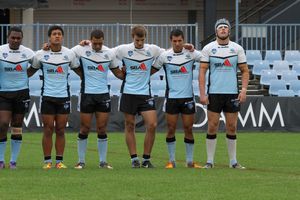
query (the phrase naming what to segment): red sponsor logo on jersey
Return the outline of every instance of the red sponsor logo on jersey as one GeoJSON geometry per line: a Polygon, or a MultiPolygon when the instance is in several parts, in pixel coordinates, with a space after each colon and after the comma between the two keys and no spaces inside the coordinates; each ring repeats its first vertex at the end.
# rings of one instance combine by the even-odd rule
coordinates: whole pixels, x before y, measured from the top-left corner
{"type": "Polygon", "coordinates": [[[231,67],[232,66],[229,60],[230,59],[226,59],[224,62],[224,66],[231,67]]]}
{"type": "Polygon", "coordinates": [[[141,63],[140,68],[142,70],[147,70],[147,66],[143,63],[141,63]]]}
{"type": "Polygon", "coordinates": [[[63,73],[63,68],[60,66],[58,66],[57,71],[57,73],[63,73]]]}
{"type": "Polygon", "coordinates": [[[180,69],[181,72],[184,73],[188,73],[187,68],[186,70],[185,66],[182,66],[180,69]]]}
{"type": "Polygon", "coordinates": [[[105,71],[102,65],[98,65],[98,67],[97,67],[99,71],[100,71],[104,72],[105,71]]]}
{"type": "Polygon", "coordinates": [[[16,71],[22,71],[22,67],[19,63],[15,68],[16,71]]]}

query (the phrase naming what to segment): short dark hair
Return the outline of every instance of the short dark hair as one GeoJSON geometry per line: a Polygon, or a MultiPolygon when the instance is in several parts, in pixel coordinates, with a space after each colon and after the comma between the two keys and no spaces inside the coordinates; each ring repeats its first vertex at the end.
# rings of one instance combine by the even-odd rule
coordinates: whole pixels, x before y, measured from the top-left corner
{"type": "Polygon", "coordinates": [[[134,26],[131,31],[131,34],[133,38],[135,35],[139,37],[146,37],[147,33],[147,31],[145,27],[141,25],[136,25],[138,26],[134,26]]]}
{"type": "Polygon", "coordinates": [[[12,31],[16,32],[20,32],[23,38],[23,32],[21,28],[22,27],[13,26],[11,27],[10,28],[8,32],[8,37],[10,36],[11,32],[14,32],[12,31]]]}
{"type": "Polygon", "coordinates": [[[51,26],[50,26],[48,30],[48,37],[50,37],[52,33],[53,30],[59,30],[63,33],[61,34],[64,35],[64,32],[61,26],[55,25],[51,26]]]}
{"type": "Polygon", "coordinates": [[[174,35],[175,36],[178,37],[178,36],[182,36],[183,40],[184,38],[184,34],[182,30],[178,29],[175,29],[171,31],[170,36],[170,41],[174,35]]]}
{"type": "Polygon", "coordinates": [[[96,29],[92,31],[90,35],[90,39],[94,38],[98,39],[103,38],[104,40],[104,34],[102,30],[96,29]]]}

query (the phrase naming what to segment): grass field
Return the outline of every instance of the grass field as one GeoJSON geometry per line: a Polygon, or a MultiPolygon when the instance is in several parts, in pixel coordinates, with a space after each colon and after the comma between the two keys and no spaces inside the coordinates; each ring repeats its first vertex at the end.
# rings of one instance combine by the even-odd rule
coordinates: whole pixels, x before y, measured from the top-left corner
{"type": "MultiPolygon", "coordinates": [[[[176,154],[178,168],[170,170],[163,169],[167,159],[167,152],[164,134],[157,134],[156,140],[153,151],[152,159],[155,169],[131,169],[130,162],[123,134],[114,133],[109,135],[109,147],[108,160],[114,166],[113,170],[99,169],[95,134],[90,135],[88,144],[87,161],[87,167],[83,170],[76,170],[72,168],[77,161],[76,134],[67,134],[67,142],[64,163],[70,168],[63,170],[52,169],[47,171],[41,169],[43,158],[41,144],[41,134],[24,133],[21,153],[18,162],[18,170],[5,169],[0,171],[0,200],[21,199],[75,199],[136,200],[162,200],[166,199],[175,200],[214,200],[219,199],[226,200],[247,199],[264,200],[293,200],[300,199],[300,134],[290,133],[242,133],[238,135],[238,158],[241,163],[246,166],[248,170],[234,170],[228,168],[228,159],[225,138],[225,134],[219,134],[216,155],[216,168],[210,170],[186,168],[184,163],[185,153],[182,134],[177,134],[177,149],[176,154]]],[[[195,160],[203,164],[206,158],[205,147],[205,134],[196,134],[195,153],[195,160]]],[[[142,153],[143,133],[137,133],[139,153],[142,153]]],[[[6,153],[6,161],[9,156],[9,144],[6,153]]]]}

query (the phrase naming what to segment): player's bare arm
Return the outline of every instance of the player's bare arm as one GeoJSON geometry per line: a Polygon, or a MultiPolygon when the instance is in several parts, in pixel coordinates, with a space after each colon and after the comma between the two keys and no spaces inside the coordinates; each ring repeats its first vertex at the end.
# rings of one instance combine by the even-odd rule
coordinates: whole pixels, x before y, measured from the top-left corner
{"type": "Polygon", "coordinates": [[[83,75],[82,73],[82,69],[83,68],[79,67],[72,70],[82,79],[83,75]]]}
{"type": "Polygon", "coordinates": [[[120,69],[121,68],[113,68],[115,69],[111,69],[112,73],[119,79],[124,80],[125,76],[125,71],[120,69]]]}
{"type": "Polygon", "coordinates": [[[183,46],[183,47],[191,52],[193,52],[195,50],[194,45],[189,43],[185,43],[183,46]]]}
{"type": "Polygon", "coordinates": [[[153,74],[159,71],[159,69],[157,69],[153,67],[152,66],[150,74],[152,75],[153,74]]]}
{"type": "Polygon", "coordinates": [[[91,43],[91,41],[89,40],[81,40],[79,43],[80,46],[84,46],[92,44],[91,43]]]}
{"type": "Polygon", "coordinates": [[[242,88],[238,97],[239,101],[242,103],[246,101],[246,94],[248,85],[249,77],[249,71],[248,67],[246,63],[242,63],[244,64],[239,64],[238,66],[241,72],[242,76],[241,81],[242,79],[242,88]]]}
{"type": "Polygon", "coordinates": [[[208,69],[209,65],[209,63],[200,63],[199,77],[198,79],[199,83],[200,95],[200,103],[204,105],[208,105],[209,104],[208,99],[208,97],[205,92],[206,77],[206,73],[208,69]]]}
{"type": "Polygon", "coordinates": [[[38,69],[36,69],[31,66],[27,69],[27,76],[30,77],[35,73],[36,73],[37,70],[38,72],[38,69]]]}

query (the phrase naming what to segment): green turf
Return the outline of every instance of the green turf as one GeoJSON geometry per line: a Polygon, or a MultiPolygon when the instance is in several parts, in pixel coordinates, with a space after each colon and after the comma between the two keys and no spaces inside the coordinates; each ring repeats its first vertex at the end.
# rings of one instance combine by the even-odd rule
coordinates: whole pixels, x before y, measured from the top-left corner
{"type": "MultiPolygon", "coordinates": [[[[184,162],[185,152],[182,134],[177,134],[177,168],[169,170],[163,168],[167,160],[167,152],[164,134],[157,134],[156,140],[153,151],[152,159],[155,169],[131,169],[130,161],[124,139],[124,134],[109,134],[109,147],[108,160],[114,166],[113,170],[99,169],[95,134],[91,134],[88,141],[87,166],[85,170],[76,170],[72,168],[77,161],[76,134],[67,134],[67,142],[65,156],[65,164],[70,168],[63,170],[52,169],[48,171],[41,169],[42,163],[41,134],[35,134],[25,133],[23,139],[23,144],[18,163],[18,169],[14,171],[6,169],[0,171],[0,199],[43,199],[47,200],[56,199],[69,199],[142,200],[162,200],[166,199],[191,200],[214,200],[218,199],[227,200],[234,200],[238,199],[247,200],[284,200],[300,199],[300,150],[299,146],[300,134],[282,133],[243,133],[238,135],[238,157],[240,162],[247,167],[247,170],[234,170],[228,168],[228,162],[227,151],[224,134],[219,134],[216,155],[216,168],[210,170],[185,168],[184,162]]],[[[195,160],[203,164],[205,160],[205,134],[196,134],[195,155],[195,160]]],[[[137,133],[139,151],[141,155],[143,134],[137,133]]],[[[8,144],[6,155],[7,161],[9,156],[9,146],[8,144]]]]}

